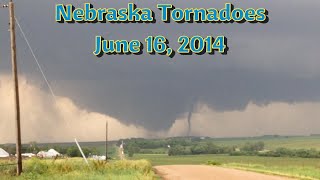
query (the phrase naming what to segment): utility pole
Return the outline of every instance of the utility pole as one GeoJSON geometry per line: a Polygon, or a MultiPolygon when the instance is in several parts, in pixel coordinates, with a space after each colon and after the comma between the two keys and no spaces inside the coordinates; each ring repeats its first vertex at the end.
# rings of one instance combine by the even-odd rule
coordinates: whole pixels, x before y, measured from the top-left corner
{"type": "Polygon", "coordinates": [[[106,163],[108,160],[108,121],[106,121],[106,143],[105,141],[106,153],[105,151],[106,155],[106,163]]]}
{"type": "Polygon", "coordinates": [[[14,91],[15,109],[16,129],[16,146],[17,166],[17,175],[20,175],[22,172],[22,167],[21,146],[21,136],[20,117],[20,113],[19,94],[18,77],[18,73],[16,55],[16,48],[15,27],[15,22],[14,7],[14,3],[10,0],[9,5],[10,32],[11,46],[11,54],[12,68],[12,72],[14,83],[14,91]]]}

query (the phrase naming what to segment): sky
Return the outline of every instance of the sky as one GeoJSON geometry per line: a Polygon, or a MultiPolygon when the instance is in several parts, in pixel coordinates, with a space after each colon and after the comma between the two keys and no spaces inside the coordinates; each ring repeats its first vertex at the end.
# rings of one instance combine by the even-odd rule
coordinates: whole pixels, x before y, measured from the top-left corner
{"type": "MultiPolygon", "coordinates": [[[[157,1],[144,0],[140,1],[106,1],[99,0],[89,1],[97,8],[102,7],[123,8],[130,2],[134,2],[139,7],[153,9],[158,20],[156,24],[100,24],[59,24],[54,21],[54,8],[56,3],[71,3],[78,8],[86,1],[47,1],[35,0],[31,2],[16,0],[16,15],[58,99],[56,106],[21,34],[17,30],[17,45],[19,73],[25,83],[19,90],[30,98],[22,97],[22,111],[31,115],[22,116],[22,120],[25,125],[22,131],[27,133],[26,141],[35,139],[39,141],[67,141],[77,135],[86,140],[103,140],[104,121],[110,119],[117,130],[114,139],[125,137],[144,137],[181,136],[186,135],[187,116],[191,106],[195,105],[191,131],[191,135],[216,137],[237,136],[253,136],[267,134],[283,134],[288,135],[320,133],[320,129],[314,128],[319,121],[320,115],[317,110],[320,102],[320,67],[318,46],[320,25],[316,23],[320,16],[317,8],[320,2],[313,0],[228,1],[241,8],[266,8],[269,12],[269,22],[265,24],[210,24],[189,23],[181,24],[173,22],[167,24],[160,21],[160,12],[156,7],[156,3],[169,3],[163,0],[157,1]],[[93,55],[94,38],[97,34],[109,39],[137,39],[142,41],[149,35],[165,35],[170,41],[170,47],[176,50],[179,45],[175,40],[182,35],[194,35],[211,36],[223,35],[228,38],[229,51],[227,55],[202,55],[184,56],[176,54],[172,59],[165,56],[144,54],[140,55],[108,55],[98,58],[93,55]],[[57,123],[56,128],[49,133],[34,126],[41,122],[43,127],[52,127],[45,124],[57,123]],[[79,131],[66,133],[70,122],[74,123],[79,131]],[[75,111],[59,116],[63,111],[60,106],[67,108],[74,107],[75,111]],[[89,133],[83,129],[89,125],[95,133],[89,133]],[[79,117],[79,112],[86,112],[83,117],[79,117]]],[[[12,126],[10,110],[11,106],[9,78],[11,68],[10,59],[7,9],[0,9],[0,71],[1,77],[0,92],[0,112],[1,116],[0,123],[2,130],[6,130],[5,126],[12,126]]],[[[178,8],[209,7],[221,9],[227,1],[192,0],[174,0],[169,2],[178,8]]],[[[12,133],[0,139],[7,142],[14,139],[12,133]]]]}

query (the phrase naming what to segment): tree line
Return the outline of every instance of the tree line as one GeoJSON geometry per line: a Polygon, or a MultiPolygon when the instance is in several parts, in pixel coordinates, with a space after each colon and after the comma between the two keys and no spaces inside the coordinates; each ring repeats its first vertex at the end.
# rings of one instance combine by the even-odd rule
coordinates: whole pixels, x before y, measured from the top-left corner
{"type": "Polygon", "coordinates": [[[313,158],[320,158],[320,151],[313,149],[296,149],[278,148],[274,150],[265,150],[265,143],[261,141],[257,142],[249,142],[242,145],[234,146],[222,146],[217,145],[210,141],[202,140],[195,138],[172,138],[155,140],[151,140],[139,138],[133,138],[135,139],[130,139],[120,140],[125,142],[125,153],[132,157],[135,153],[148,154],[155,154],[166,153],[170,156],[189,155],[212,154],[228,154],[232,156],[253,156],[276,157],[290,157],[313,158]]]}

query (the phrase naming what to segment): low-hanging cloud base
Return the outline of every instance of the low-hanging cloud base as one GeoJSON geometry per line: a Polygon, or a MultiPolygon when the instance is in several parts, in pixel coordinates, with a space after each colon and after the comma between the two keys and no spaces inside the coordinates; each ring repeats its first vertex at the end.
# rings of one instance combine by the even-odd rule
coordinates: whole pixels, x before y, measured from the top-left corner
{"type": "MultiPolygon", "coordinates": [[[[253,103],[249,103],[244,110],[238,111],[226,111],[220,112],[210,108],[206,105],[198,105],[198,109],[193,113],[191,123],[192,127],[190,133],[194,136],[229,137],[244,137],[268,135],[301,135],[320,134],[320,120],[319,122],[320,114],[320,103],[316,103],[308,102],[291,104],[282,102],[276,102],[260,106],[253,103]]],[[[176,120],[168,132],[172,136],[178,136],[182,134],[186,134],[186,131],[188,124],[184,117],[176,120]]]]}
{"type": "MultiPolygon", "coordinates": [[[[93,112],[80,108],[70,99],[66,97],[57,97],[56,102],[48,92],[38,87],[27,82],[25,77],[20,77],[21,116],[22,136],[23,142],[37,141],[38,142],[69,142],[76,138],[82,141],[99,141],[104,140],[105,134],[105,123],[108,121],[110,140],[134,137],[144,137],[148,138],[152,137],[185,136],[188,134],[188,128],[187,113],[182,117],[175,120],[170,129],[163,131],[153,132],[143,127],[132,124],[124,124],[119,120],[104,114],[93,112]]],[[[199,103],[192,116],[191,123],[191,130],[190,135],[197,136],[228,137],[247,136],[255,136],[275,134],[280,135],[304,135],[320,133],[320,120],[320,103],[311,102],[307,102],[291,104],[282,102],[276,102],[261,106],[250,103],[244,110],[234,111],[217,111],[204,104],[199,103]]],[[[6,75],[0,75],[0,144],[14,142],[15,138],[15,134],[13,86],[11,78],[6,75]]]]}

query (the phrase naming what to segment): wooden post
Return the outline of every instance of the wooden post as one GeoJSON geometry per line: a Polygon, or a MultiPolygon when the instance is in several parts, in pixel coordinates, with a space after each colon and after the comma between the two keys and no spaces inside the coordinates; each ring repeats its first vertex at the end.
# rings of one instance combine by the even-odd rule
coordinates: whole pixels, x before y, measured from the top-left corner
{"type": "Polygon", "coordinates": [[[106,163],[108,160],[108,121],[106,121],[106,140],[105,144],[106,148],[106,153],[105,151],[106,155],[106,163]]]}
{"type": "Polygon", "coordinates": [[[22,167],[21,146],[21,137],[20,116],[20,112],[19,95],[18,76],[17,72],[18,73],[16,57],[16,48],[15,27],[15,22],[14,7],[14,3],[10,0],[9,5],[10,27],[11,47],[11,54],[12,68],[12,72],[14,83],[14,91],[15,109],[16,129],[16,146],[17,166],[17,175],[20,175],[22,172],[22,167]]]}

